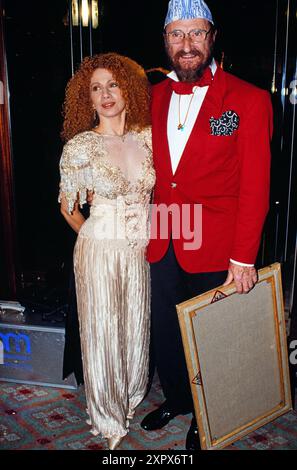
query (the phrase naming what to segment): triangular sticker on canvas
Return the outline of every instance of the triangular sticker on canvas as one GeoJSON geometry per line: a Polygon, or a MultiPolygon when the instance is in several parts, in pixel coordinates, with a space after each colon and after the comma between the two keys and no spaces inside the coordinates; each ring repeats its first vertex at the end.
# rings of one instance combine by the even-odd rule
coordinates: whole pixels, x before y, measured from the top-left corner
{"type": "Polygon", "coordinates": [[[222,298],[226,298],[228,296],[222,292],[218,290],[216,290],[213,297],[211,301],[211,303],[213,303],[222,299],[222,298]]]}

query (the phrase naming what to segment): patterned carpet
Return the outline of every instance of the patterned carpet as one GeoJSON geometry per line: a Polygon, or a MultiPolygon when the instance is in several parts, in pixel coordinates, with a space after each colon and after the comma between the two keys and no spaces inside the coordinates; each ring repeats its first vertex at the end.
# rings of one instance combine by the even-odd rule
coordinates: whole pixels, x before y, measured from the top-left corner
{"type": "MultiPolygon", "coordinates": [[[[85,410],[86,406],[83,387],[73,390],[0,382],[0,450],[107,450],[105,440],[91,435],[89,431],[90,427],[84,422],[87,417],[85,410]]],[[[131,425],[130,432],[121,445],[121,450],[184,450],[185,437],[190,423],[190,415],[177,417],[161,430],[153,432],[145,432],[140,425],[142,418],[157,405],[163,401],[158,381],[156,379],[148,396],[137,410],[137,414],[131,425]]],[[[292,411],[228,447],[231,450],[297,450],[297,411],[292,411]]]]}

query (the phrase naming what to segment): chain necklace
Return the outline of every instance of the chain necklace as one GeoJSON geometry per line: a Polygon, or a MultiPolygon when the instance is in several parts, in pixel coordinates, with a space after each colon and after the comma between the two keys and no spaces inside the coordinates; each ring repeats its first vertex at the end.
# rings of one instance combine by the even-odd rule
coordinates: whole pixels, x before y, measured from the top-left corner
{"type": "Polygon", "coordinates": [[[179,100],[178,115],[178,125],[177,129],[183,131],[185,127],[189,112],[194,96],[196,89],[196,87],[192,94],[188,107],[185,118],[182,124],[181,121],[180,112],[180,108],[181,96],[183,95],[179,95],[179,100]]]}

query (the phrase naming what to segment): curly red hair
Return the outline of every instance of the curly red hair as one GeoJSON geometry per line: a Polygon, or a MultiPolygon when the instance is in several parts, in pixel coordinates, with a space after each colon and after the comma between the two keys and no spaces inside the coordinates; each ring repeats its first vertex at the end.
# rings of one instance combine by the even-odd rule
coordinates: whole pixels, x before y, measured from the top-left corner
{"type": "Polygon", "coordinates": [[[125,131],[136,130],[138,133],[150,124],[150,112],[149,105],[150,101],[149,84],[147,77],[143,68],[133,60],[127,57],[114,53],[105,53],[85,58],[77,71],[67,84],[63,112],[64,118],[63,129],[61,133],[63,140],[67,141],[79,133],[85,131],[90,130],[95,126],[94,113],[90,96],[90,83],[91,77],[95,69],[99,68],[103,68],[108,70],[112,73],[114,80],[118,83],[126,103],[127,109],[125,131]]]}

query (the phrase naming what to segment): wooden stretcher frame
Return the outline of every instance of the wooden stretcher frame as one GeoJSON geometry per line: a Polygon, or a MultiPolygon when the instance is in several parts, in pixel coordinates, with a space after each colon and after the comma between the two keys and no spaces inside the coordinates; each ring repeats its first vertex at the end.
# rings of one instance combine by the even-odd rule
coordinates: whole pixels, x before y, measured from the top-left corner
{"type": "MultiPolygon", "coordinates": [[[[281,279],[281,268],[279,262],[258,271],[259,281],[248,295],[237,295],[234,283],[228,286],[222,286],[186,301],[176,306],[182,337],[202,449],[221,449],[227,446],[292,409],[286,332],[281,279]],[[242,334],[242,328],[249,338],[244,337],[245,347],[252,348],[249,353],[231,354],[235,335],[228,339],[228,330],[233,329],[237,314],[242,334]],[[213,328],[217,335],[215,339],[220,355],[220,360],[226,358],[222,372],[217,378],[207,379],[217,364],[213,359],[214,348],[209,346],[213,328]],[[226,395],[218,398],[217,388],[221,392],[219,384],[227,380],[228,385],[225,387],[226,395]],[[220,406],[231,413],[233,422],[229,423],[225,420],[228,413],[220,416],[220,406]],[[243,380],[244,389],[240,390],[244,369],[253,371],[248,376],[248,382],[243,380]],[[259,390],[259,376],[263,371],[263,390],[259,390]],[[257,360],[257,346],[261,349],[261,357],[257,360]],[[251,401],[255,403],[247,409],[245,403],[251,401]],[[242,364],[237,356],[244,354],[242,364]],[[254,379],[253,372],[256,368],[258,374],[254,379]],[[247,399],[240,400],[241,395],[247,399]],[[222,329],[217,326],[221,322],[222,329]],[[217,338],[222,330],[221,338],[217,338]],[[230,404],[224,401],[230,399],[230,404]],[[243,416],[247,417],[243,423],[243,416]],[[247,325],[244,330],[245,321],[247,325]],[[250,365],[249,360],[253,361],[250,365]]],[[[235,342],[238,346],[240,337],[235,342]]]]}

